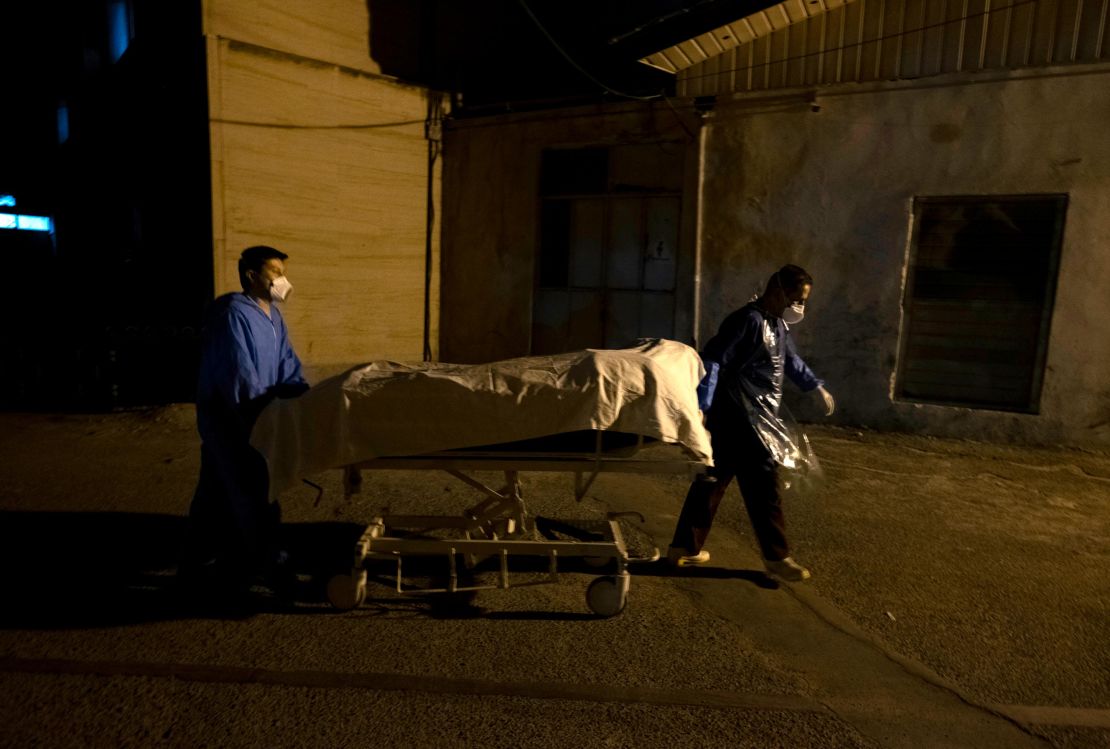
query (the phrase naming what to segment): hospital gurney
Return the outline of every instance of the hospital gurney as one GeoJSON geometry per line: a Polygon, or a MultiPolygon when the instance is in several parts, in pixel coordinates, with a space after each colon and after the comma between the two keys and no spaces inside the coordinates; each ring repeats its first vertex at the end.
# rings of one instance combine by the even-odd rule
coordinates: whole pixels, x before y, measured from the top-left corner
{"type": "Polygon", "coordinates": [[[519,478],[521,471],[573,473],[575,499],[580,501],[601,472],[652,473],[700,473],[706,465],[689,451],[660,460],[635,457],[646,440],[641,436],[595,431],[484,448],[456,450],[418,456],[377,458],[346,467],[345,481],[348,494],[359,492],[362,470],[437,470],[446,472],[485,495],[485,500],[456,516],[393,515],[374,518],[355,544],[351,572],[333,577],[326,588],[329,601],[340,610],[358,607],[367,596],[367,565],[379,560],[394,563],[395,590],[400,594],[455,593],[513,587],[510,560],[525,557],[545,560],[546,576],[527,585],[558,581],[561,560],[580,559],[590,566],[611,568],[607,574],[596,577],[586,589],[586,605],[597,615],[607,617],[619,614],[625,608],[630,582],[628,563],[658,560],[658,549],[643,557],[630,556],[618,520],[640,513],[609,513],[604,519],[547,521],[569,533],[586,537],[568,540],[545,537],[536,519],[527,512],[519,478]],[[446,559],[447,581],[444,587],[405,587],[403,577],[405,557],[440,557],[446,559]],[[496,560],[496,584],[460,584],[460,560],[469,570],[486,560],[496,560]],[[503,471],[506,485],[497,490],[471,477],[466,471],[503,471]],[[447,533],[446,537],[428,538],[427,532],[447,533]]]}
{"type": "Polygon", "coordinates": [[[575,497],[581,499],[600,472],[696,472],[711,464],[711,447],[697,407],[696,388],[705,371],[695,350],[678,342],[652,339],[627,349],[586,351],[473,365],[376,361],[324,381],[299,398],[273,401],[259,416],[250,441],[267,460],[272,498],[307,475],[326,469],[344,468],[348,493],[357,490],[362,470],[443,470],[485,495],[483,501],[457,516],[394,516],[374,518],[356,543],[350,572],[330,580],[327,597],[339,608],[357,607],[366,597],[367,566],[386,560],[395,564],[396,588],[401,592],[458,592],[477,588],[460,582],[460,572],[491,560],[497,564],[498,584],[481,587],[510,587],[509,559],[532,556],[545,562],[549,580],[559,572],[559,559],[577,558],[615,567],[614,574],[599,577],[589,588],[587,602],[595,613],[612,616],[623,609],[628,590],[630,556],[616,516],[585,523],[584,538],[565,540],[546,537],[525,508],[518,475],[524,471],[560,471],[575,475],[575,497]],[[438,557],[447,559],[448,574],[445,586],[412,590],[402,585],[406,559],[438,557]],[[665,443],[683,454],[675,459],[645,459],[636,455],[647,442],[665,443]],[[468,475],[474,471],[503,472],[505,487],[494,489],[468,475]]]}

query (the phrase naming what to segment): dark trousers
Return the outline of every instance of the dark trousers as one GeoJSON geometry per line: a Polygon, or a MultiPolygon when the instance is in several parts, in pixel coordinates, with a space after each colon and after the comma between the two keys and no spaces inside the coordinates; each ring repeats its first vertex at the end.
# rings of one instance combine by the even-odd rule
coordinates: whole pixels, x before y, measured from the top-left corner
{"type": "Polygon", "coordinates": [[[215,560],[226,574],[233,576],[246,577],[267,572],[276,558],[278,547],[277,531],[280,524],[280,506],[268,501],[268,476],[264,458],[246,442],[218,445],[202,444],[200,476],[189,511],[184,566],[197,566],[215,560]]]}
{"type": "Polygon", "coordinates": [[[691,484],[676,526],[672,546],[684,549],[691,554],[697,554],[704,545],[721,502],[733,478],[737,480],[749,518],[765,559],[777,561],[789,556],[777,465],[749,423],[746,415],[732,409],[721,412],[711,412],[707,425],[710,430],[715,465],[691,484]]]}

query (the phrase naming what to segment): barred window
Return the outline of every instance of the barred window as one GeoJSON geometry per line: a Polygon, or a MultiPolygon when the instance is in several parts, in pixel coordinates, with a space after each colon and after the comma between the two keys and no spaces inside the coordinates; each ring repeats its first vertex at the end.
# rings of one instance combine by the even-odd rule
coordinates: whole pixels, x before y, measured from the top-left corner
{"type": "Polygon", "coordinates": [[[679,143],[652,143],[602,148],[552,149],[544,153],[541,174],[540,236],[534,301],[531,350],[535,355],[594,347],[623,347],[642,337],[675,337],[675,311],[684,149],[679,143]]]}
{"type": "Polygon", "coordinates": [[[1067,201],[1067,195],[1024,195],[1018,196],[920,197],[914,200],[912,245],[903,307],[904,313],[895,396],[904,400],[1030,413],[1038,413],[1067,201]]]}

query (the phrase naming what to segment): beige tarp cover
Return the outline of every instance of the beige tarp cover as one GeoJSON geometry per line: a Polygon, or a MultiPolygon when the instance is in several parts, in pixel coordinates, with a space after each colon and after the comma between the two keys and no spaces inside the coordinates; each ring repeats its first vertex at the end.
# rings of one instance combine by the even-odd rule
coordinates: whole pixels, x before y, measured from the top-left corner
{"type": "Polygon", "coordinates": [[[558,355],[530,357],[477,365],[411,364],[377,361],[323,381],[298,399],[276,400],[263,409],[250,440],[268,461],[273,496],[306,476],[328,469],[384,456],[406,456],[528,439],[581,430],[610,430],[635,434],[685,446],[707,464],[711,462],[711,447],[698,410],[696,389],[705,371],[695,350],[676,341],[652,339],[632,348],[616,350],[588,350],[558,355]]]}

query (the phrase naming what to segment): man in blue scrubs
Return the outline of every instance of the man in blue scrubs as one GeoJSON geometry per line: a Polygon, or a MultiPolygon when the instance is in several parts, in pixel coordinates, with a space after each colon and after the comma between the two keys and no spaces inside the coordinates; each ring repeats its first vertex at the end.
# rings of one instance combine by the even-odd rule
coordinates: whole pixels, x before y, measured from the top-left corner
{"type": "Polygon", "coordinates": [[[285,254],[269,246],[254,246],[243,251],[237,267],[243,291],[219,296],[208,309],[202,336],[202,352],[196,404],[198,429],[202,440],[200,477],[189,512],[189,530],[182,570],[187,579],[218,582],[234,593],[245,591],[252,582],[263,581],[271,585],[289,578],[286,555],[279,548],[277,533],[280,521],[280,506],[268,501],[268,475],[264,459],[248,442],[258,413],[275,397],[296,397],[308,389],[299,360],[290,343],[285,323],[277,304],[286,300],[293,288],[285,276],[285,254]]]}
{"type": "Polygon", "coordinates": [[[804,392],[816,392],[823,398],[828,416],[836,409],[832,395],[796,352],[788,327],[801,322],[813,279],[799,266],[786,265],[770,277],[763,295],[727,317],[701,354],[708,373],[697,390],[712,442],[714,466],[694,481],[687,494],[667,557],[675,567],[708,563],[710,554],[702,548],[729,483],[736,478],[768,572],[790,582],[809,579],[811,573],[792,559],[786,537],[778,466],[796,464],[799,450],[779,415],[784,375],[804,392]]]}

